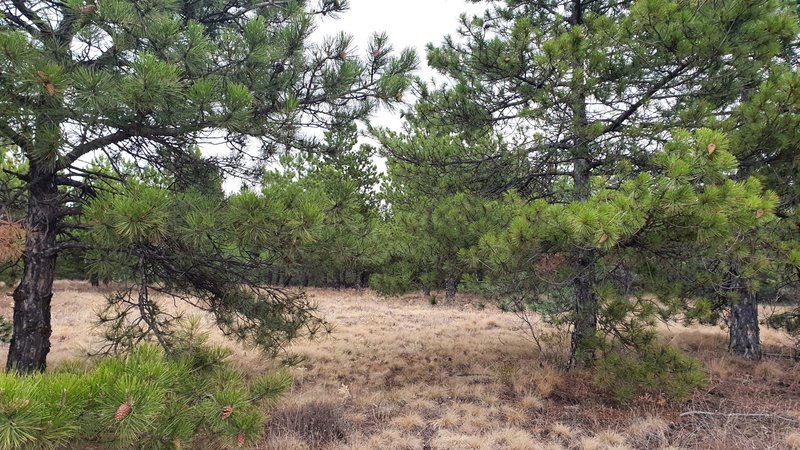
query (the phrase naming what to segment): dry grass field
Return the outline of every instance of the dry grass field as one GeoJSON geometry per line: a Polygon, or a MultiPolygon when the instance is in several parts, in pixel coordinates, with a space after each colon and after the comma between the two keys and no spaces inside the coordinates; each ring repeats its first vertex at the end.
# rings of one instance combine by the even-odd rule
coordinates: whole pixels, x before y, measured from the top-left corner
{"type": "MultiPolygon", "coordinates": [[[[545,344],[545,355],[536,351],[516,317],[468,299],[455,307],[432,306],[420,295],[385,300],[367,292],[312,290],[307,291],[334,327],[332,334],[316,340],[296,342],[290,350],[305,359],[292,369],[296,380],[291,392],[273,413],[261,449],[653,449],[679,448],[730,449],[800,449],[800,364],[789,359],[768,359],[757,364],[727,356],[725,332],[716,328],[671,326],[662,330],[663,339],[705,361],[710,383],[686,402],[676,403],[655,395],[643,396],[628,404],[620,404],[593,387],[590,373],[560,371],[559,364],[568,346],[555,334],[545,344]],[[681,416],[690,411],[704,412],[681,416]]],[[[98,342],[90,324],[104,294],[81,283],[59,282],[53,305],[54,329],[50,365],[86,355],[98,342]]],[[[253,375],[275,364],[262,359],[257,352],[237,348],[235,362],[253,375]]],[[[761,332],[767,346],[786,344],[786,337],[769,329],[761,332]]],[[[10,316],[11,299],[4,295],[0,301],[0,314],[10,316]]],[[[6,348],[0,346],[0,356],[4,361],[6,348]]]]}

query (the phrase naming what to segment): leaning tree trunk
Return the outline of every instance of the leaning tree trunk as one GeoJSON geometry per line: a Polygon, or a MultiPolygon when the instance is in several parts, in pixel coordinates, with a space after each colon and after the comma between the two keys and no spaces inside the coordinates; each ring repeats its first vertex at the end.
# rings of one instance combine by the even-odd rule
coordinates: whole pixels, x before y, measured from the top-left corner
{"type": "Polygon", "coordinates": [[[760,360],[762,356],[760,342],[760,334],[758,318],[758,299],[756,294],[750,290],[740,275],[738,264],[733,264],[731,272],[733,279],[733,285],[737,292],[737,301],[731,306],[729,326],[729,352],[753,360],[760,360]]]}
{"type": "Polygon", "coordinates": [[[46,356],[50,350],[51,320],[50,309],[56,257],[55,249],[58,230],[59,195],[55,176],[51,173],[35,164],[31,164],[29,173],[28,214],[26,225],[26,239],[23,257],[24,268],[21,281],[14,292],[13,333],[9,349],[6,368],[24,373],[46,370],[46,356]]]}
{"type": "Polygon", "coordinates": [[[457,289],[457,278],[451,275],[447,275],[445,279],[445,303],[450,304],[454,303],[456,297],[457,289]]]}

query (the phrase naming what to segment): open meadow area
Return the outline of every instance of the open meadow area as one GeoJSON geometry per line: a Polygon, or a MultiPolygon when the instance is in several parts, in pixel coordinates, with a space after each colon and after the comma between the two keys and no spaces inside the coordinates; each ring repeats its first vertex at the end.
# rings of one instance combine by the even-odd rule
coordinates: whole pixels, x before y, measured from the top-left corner
{"type": "MultiPolygon", "coordinates": [[[[727,354],[725,332],[716,327],[661,327],[659,338],[704,361],[709,383],[684,402],[675,402],[650,392],[624,404],[593,387],[591,374],[584,371],[565,372],[561,368],[568,352],[568,341],[553,338],[545,343],[546,354],[539,354],[517,317],[465,295],[457,306],[431,305],[421,294],[385,299],[367,291],[310,289],[308,293],[334,328],[329,336],[295,342],[289,352],[304,358],[292,368],[293,386],[269,416],[265,438],[254,444],[254,448],[279,450],[288,449],[655,449],[677,448],[730,449],[800,449],[800,363],[773,357],[756,363],[727,354]]],[[[81,358],[98,343],[92,328],[94,310],[102,304],[104,292],[81,282],[57,282],[53,306],[53,332],[50,364],[52,369],[68,359],[81,358]]],[[[232,361],[251,377],[275,366],[256,352],[238,348],[232,361]]],[[[762,337],[764,348],[786,344],[784,334],[763,328],[762,337]]],[[[10,315],[9,297],[0,300],[0,314],[10,315]]],[[[213,341],[231,346],[216,333],[213,341]]],[[[0,347],[4,358],[7,346],[0,347]]]]}

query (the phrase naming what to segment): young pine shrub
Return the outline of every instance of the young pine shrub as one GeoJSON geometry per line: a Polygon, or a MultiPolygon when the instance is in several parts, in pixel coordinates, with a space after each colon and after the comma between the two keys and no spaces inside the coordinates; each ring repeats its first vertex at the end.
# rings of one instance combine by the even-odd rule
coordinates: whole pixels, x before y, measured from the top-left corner
{"type": "Polygon", "coordinates": [[[0,374],[0,450],[16,449],[93,446],[152,449],[184,447],[219,448],[239,448],[259,437],[263,433],[264,413],[289,386],[292,379],[285,373],[268,374],[249,384],[241,373],[228,366],[226,359],[229,353],[206,345],[204,336],[196,333],[196,326],[180,344],[174,346],[169,355],[156,345],[144,344],[137,346],[127,355],[110,357],[100,360],[94,369],[87,370],[74,363],[52,373],[23,376],[12,372],[0,374]]]}
{"type": "Polygon", "coordinates": [[[79,435],[81,425],[78,419],[87,408],[91,394],[91,388],[80,375],[69,373],[39,374],[24,377],[13,373],[0,373],[0,449],[56,447],[63,446],[72,441],[79,435]]]}
{"type": "Polygon", "coordinates": [[[618,400],[625,402],[629,401],[639,394],[650,393],[663,394],[675,400],[683,400],[689,397],[693,391],[706,383],[706,378],[701,362],[671,347],[652,343],[629,352],[613,351],[606,353],[596,362],[595,383],[602,388],[610,390],[618,400]]]}
{"type": "Polygon", "coordinates": [[[675,297],[662,293],[657,301],[646,296],[628,297],[610,285],[601,285],[596,291],[601,302],[600,326],[608,337],[598,340],[597,352],[600,356],[595,365],[595,382],[599,387],[611,391],[618,400],[626,402],[641,394],[662,394],[677,401],[688,398],[694,390],[704,385],[706,378],[702,363],[673,347],[660,344],[657,340],[656,322],[673,315],[671,302],[675,297]]]}

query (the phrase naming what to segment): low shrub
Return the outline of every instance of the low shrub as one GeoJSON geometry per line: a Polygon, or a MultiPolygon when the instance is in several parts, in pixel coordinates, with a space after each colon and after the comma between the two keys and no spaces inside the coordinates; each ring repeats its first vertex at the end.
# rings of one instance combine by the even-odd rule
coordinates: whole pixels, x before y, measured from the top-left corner
{"type": "Polygon", "coordinates": [[[683,400],[689,397],[693,391],[706,383],[706,377],[701,362],[671,347],[655,344],[651,344],[629,352],[611,351],[602,356],[596,363],[595,382],[602,388],[610,390],[619,401],[631,401],[637,394],[650,393],[664,394],[675,400],[683,400]]]}
{"type": "Polygon", "coordinates": [[[0,374],[0,449],[79,447],[95,446],[146,449],[193,447],[214,448],[232,448],[241,447],[262,435],[264,420],[263,411],[290,386],[291,378],[285,373],[271,373],[247,384],[242,374],[232,368],[226,361],[230,355],[228,351],[206,345],[205,336],[188,332],[182,345],[175,345],[169,354],[153,344],[139,344],[128,355],[102,358],[93,369],[82,368],[80,364],[65,364],[53,373],[22,375],[13,372],[0,374]]]}

